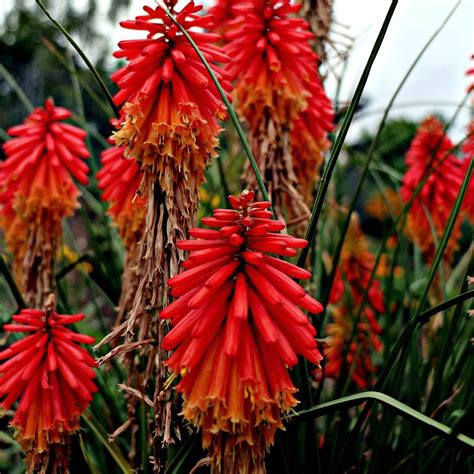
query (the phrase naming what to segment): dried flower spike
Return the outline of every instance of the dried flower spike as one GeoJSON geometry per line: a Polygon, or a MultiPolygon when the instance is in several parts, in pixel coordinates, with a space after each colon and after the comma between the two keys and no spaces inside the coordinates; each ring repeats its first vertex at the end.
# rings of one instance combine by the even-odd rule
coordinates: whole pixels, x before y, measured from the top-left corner
{"type": "Polygon", "coordinates": [[[305,240],[279,233],[285,228],[284,222],[273,220],[269,202],[253,202],[253,192],[243,192],[239,198],[229,197],[233,209],[216,209],[211,217],[203,218],[202,224],[216,229],[195,228],[189,232],[195,239],[178,242],[178,247],[191,253],[183,265],[186,271],[168,280],[176,300],[161,311],[161,318],[170,319],[173,328],[163,341],[163,348],[175,351],[166,363],[174,374],[183,376],[177,387],[184,397],[183,416],[202,431],[203,446],[208,449],[213,472],[264,472],[264,453],[273,442],[276,429],[283,428],[282,416],[298,403],[293,394],[297,391],[290,378],[288,369],[297,363],[298,353],[317,366],[322,358],[316,346],[315,331],[303,309],[313,314],[321,312],[323,307],[292,279],[308,279],[312,275],[307,271],[269,254],[291,257],[308,244],[305,240]]]}
{"type": "Polygon", "coordinates": [[[14,333],[28,333],[29,335],[13,343],[6,349],[0,352],[0,406],[5,410],[11,409],[16,401],[19,401],[11,425],[17,429],[16,436],[26,454],[26,461],[30,471],[34,471],[40,467],[46,471],[46,467],[67,468],[70,435],[79,429],[79,418],[89,404],[97,389],[92,381],[95,377],[95,361],[80,344],[92,344],[95,338],[74,332],[64,326],[83,320],[84,314],[60,315],[54,311],[54,296],[50,294],[44,311],[35,309],[26,309],[13,316],[14,323],[4,325],[4,331],[14,333]]]}

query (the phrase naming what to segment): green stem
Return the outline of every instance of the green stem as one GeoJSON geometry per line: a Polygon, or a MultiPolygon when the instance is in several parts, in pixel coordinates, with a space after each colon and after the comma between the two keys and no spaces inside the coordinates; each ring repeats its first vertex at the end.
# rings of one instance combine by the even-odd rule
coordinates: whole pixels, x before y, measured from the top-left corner
{"type": "Polygon", "coordinates": [[[393,410],[403,417],[420,425],[435,431],[439,434],[446,437],[450,437],[454,435],[454,439],[463,445],[474,448],[474,439],[462,434],[455,434],[451,428],[430,418],[393,398],[383,393],[375,391],[367,391],[330,401],[309,409],[298,412],[289,416],[289,418],[293,418],[297,420],[301,420],[323,416],[329,413],[359,405],[364,402],[370,400],[379,402],[393,410]]]}
{"type": "Polygon", "coordinates": [[[107,100],[114,113],[117,118],[120,118],[120,113],[117,107],[114,102],[112,97],[108,89],[103,80],[91,62],[79,46],[71,36],[59,22],[53,18],[49,12],[43,4],[41,0],[36,0],[36,3],[48,18],[54,25],[66,38],[86,64],[99,86],[107,100]]]}
{"type": "MultiPolygon", "coordinates": [[[[417,324],[419,319],[424,315],[423,319],[426,319],[426,313],[421,313],[426,301],[430,287],[443,256],[443,254],[448,242],[465,193],[467,189],[473,166],[473,162],[471,161],[459,193],[454,207],[451,213],[448,223],[437,251],[421,296],[413,316],[410,320],[406,329],[413,327],[413,330],[402,333],[394,348],[385,362],[378,378],[375,388],[382,388],[386,378],[390,372],[398,356],[398,353],[405,341],[410,339],[417,324]]],[[[431,313],[433,309],[426,311],[431,313]]]]}
{"type": "Polygon", "coordinates": [[[331,152],[328,162],[324,169],[320,182],[315,200],[309,225],[305,237],[309,244],[301,251],[298,261],[298,266],[304,267],[308,254],[317,233],[317,225],[331,177],[341,150],[367,81],[372,67],[380,48],[393,15],[399,0],[392,0],[391,4],[389,8],[370,55],[362,74],[340,129],[333,146],[331,152]]]}
{"type": "Polygon", "coordinates": [[[68,71],[72,76],[76,76],[80,83],[83,89],[88,93],[90,97],[94,102],[102,111],[109,118],[109,110],[106,104],[101,100],[97,94],[84,78],[77,72],[76,68],[71,66],[68,61],[61,52],[57,49],[53,43],[46,38],[43,38],[43,43],[45,46],[58,60],[68,71]]]}
{"type": "Polygon", "coordinates": [[[115,442],[109,442],[107,439],[107,434],[99,423],[92,414],[87,410],[82,416],[82,418],[86,423],[95,435],[100,442],[107,450],[111,455],[116,462],[120,469],[122,473],[127,474],[131,474],[134,472],[132,468],[119,449],[115,442]]]}
{"type": "Polygon", "coordinates": [[[442,30],[456,10],[461,2],[458,1],[438,28],[432,35],[418,54],[399,84],[392,96],[386,107],[382,118],[376,133],[371,143],[365,163],[354,194],[351,201],[350,207],[343,225],[340,237],[333,255],[333,261],[331,271],[328,279],[326,292],[322,304],[326,306],[332,286],[339,261],[345,237],[349,227],[352,214],[355,208],[371,163],[375,153],[376,146],[377,146],[388,117],[390,111],[397,97],[413,71],[421,59],[432,43],[442,30]]]}
{"type": "Polygon", "coordinates": [[[0,273],[2,273],[13,295],[18,306],[18,310],[26,309],[26,304],[11,272],[8,266],[5,261],[4,256],[0,253],[0,273]]]}
{"type": "MultiPolygon", "coordinates": [[[[472,172],[473,164],[471,160],[446,228],[434,258],[433,264],[429,272],[425,286],[417,306],[415,313],[406,326],[389,355],[384,361],[380,374],[374,387],[377,390],[383,389],[386,379],[395,365],[399,352],[410,340],[418,324],[418,319],[422,316],[421,312],[426,301],[428,293],[448,242],[464,196],[466,192],[472,172]]],[[[354,444],[355,440],[359,433],[370,410],[367,406],[362,412],[359,417],[356,424],[350,434],[343,450],[343,455],[348,448],[354,444]]],[[[367,298],[368,293],[367,288],[370,288],[371,282],[368,283],[359,311],[360,313],[367,298]]],[[[376,261],[374,267],[375,269],[379,261],[376,261]]],[[[341,461],[344,457],[345,456],[341,456],[341,461]]],[[[371,275],[374,275],[374,270],[371,275]]],[[[378,257],[380,257],[380,251],[378,257]]]]}
{"type": "Polygon", "coordinates": [[[433,307],[419,315],[417,323],[421,325],[425,324],[430,318],[436,314],[449,308],[459,303],[466,301],[466,300],[474,297],[474,290],[469,290],[459,294],[453,298],[449,299],[438,305],[433,307]]]}
{"type": "Polygon", "coordinates": [[[238,134],[245,152],[255,174],[259,188],[264,200],[270,202],[270,198],[267,191],[262,177],[256,162],[234,109],[228,99],[226,93],[220,84],[209,64],[202,53],[199,48],[185,28],[176,20],[172,14],[166,7],[162,6],[166,14],[171,20],[181,31],[196,52],[199,58],[205,67],[216,87],[227,109],[233,124],[238,134]]]}
{"type": "Polygon", "coordinates": [[[34,107],[17,82],[14,78],[4,66],[0,62],[0,73],[6,81],[15,92],[22,103],[26,109],[30,112],[32,111],[34,107]]]}

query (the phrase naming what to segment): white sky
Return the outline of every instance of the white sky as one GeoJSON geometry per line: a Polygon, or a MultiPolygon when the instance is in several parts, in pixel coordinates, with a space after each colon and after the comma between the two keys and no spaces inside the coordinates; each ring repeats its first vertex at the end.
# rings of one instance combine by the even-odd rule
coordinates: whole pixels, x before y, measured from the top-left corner
{"type": "MultiPolygon", "coordinates": [[[[458,104],[464,96],[468,81],[464,74],[467,68],[474,65],[469,59],[474,50],[474,0],[461,0],[460,5],[446,26],[419,63],[401,92],[396,103],[419,102],[458,104]]],[[[374,65],[363,96],[365,100],[370,99],[368,110],[383,108],[418,53],[458,0],[400,0],[383,44],[374,65]]],[[[347,33],[355,39],[342,88],[341,100],[349,100],[362,71],[391,0],[335,0],[335,17],[338,22],[348,26],[347,33]]],[[[454,107],[426,106],[399,109],[392,112],[391,117],[403,116],[419,121],[431,112],[439,112],[448,117],[454,112],[454,107]]],[[[377,126],[380,114],[354,121],[348,137],[355,138],[363,128],[373,129],[377,126]]],[[[107,27],[107,34],[114,49],[118,39],[134,37],[136,32],[119,28],[107,27]]],[[[456,140],[461,137],[469,119],[468,109],[461,113],[451,135],[456,140]]],[[[131,18],[141,13],[143,4],[154,5],[153,0],[133,0],[128,13],[122,13],[123,19],[131,18]]],[[[0,15],[11,7],[12,0],[0,0],[0,15]]],[[[334,81],[327,82],[329,96],[334,97],[334,81]]],[[[86,0],[76,0],[77,10],[86,0]]],[[[109,2],[114,0],[109,0],[101,5],[104,11],[109,2]]],[[[52,8],[53,15],[57,9],[52,8]]]]}

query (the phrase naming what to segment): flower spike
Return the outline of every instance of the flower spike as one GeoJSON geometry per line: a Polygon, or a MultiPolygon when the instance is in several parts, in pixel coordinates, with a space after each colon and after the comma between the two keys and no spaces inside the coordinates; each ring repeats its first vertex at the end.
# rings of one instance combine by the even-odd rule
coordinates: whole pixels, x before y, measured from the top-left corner
{"type": "Polygon", "coordinates": [[[52,99],[46,99],[44,108],[36,107],[23,124],[11,127],[8,132],[13,138],[3,145],[7,159],[0,164],[0,225],[4,231],[6,243],[14,255],[14,270],[25,294],[27,304],[42,307],[45,298],[51,289],[52,261],[57,250],[62,231],[61,226],[62,219],[73,214],[78,205],[79,192],[73,179],[82,184],[88,184],[88,167],[84,160],[90,156],[85,143],[86,131],[63,122],[73,114],[63,107],[56,107],[52,99]]]}
{"type": "Polygon", "coordinates": [[[11,333],[28,333],[26,337],[15,342],[6,349],[0,352],[0,406],[5,410],[11,409],[17,400],[18,404],[11,425],[17,429],[17,437],[26,454],[26,461],[31,472],[49,465],[59,470],[67,468],[69,453],[69,435],[79,430],[79,418],[92,400],[92,394],[98,390],[92,381],[96,375],[93,369],[95,361],[80,344],[92,344],[95,338],[74,332],[66,327],[83,319],[84,314],[70,315],[61,315],[56,312],[54,295],[49,295],[44,310],[26,309],[13,316],[14,323],[4,325],[4,331],[11,333]]]}
{"type": "Polygon", "coordinates": [[[184,394],[183,416],[202,431],[203,447],[208,448],[213,472],[264,472],[264,452],[273,442],[276,429],[283,428],[282,416],[298,403],[294,395],[297,390],[289,377],[288,368],[296,365],[298,353],[317,366],[322,358],[317,348],[314,329],[302,308],[315,315],[323,310],[321,305],[291,278],[310,278],[310,273],[271,255],[292,256],[308,242],[278,232],[286,226],[283,222],[273,220],[269,202],[253,202],[254,192],[244,191],[239,198],[229,196],[232,210],[216,209],[211,218],[203,218],[203,224],[214,229],[193,229],[189,232],[196,239],[177,242],[179,249],[190,251],[182,273],[170,279],[169,284],[177,299],[161,311],[160,317],[171,321],[172,329],[163,341],[163,349],[175,351],[166,362],[174,374],[183,376],[176,389],[184,394]]]}

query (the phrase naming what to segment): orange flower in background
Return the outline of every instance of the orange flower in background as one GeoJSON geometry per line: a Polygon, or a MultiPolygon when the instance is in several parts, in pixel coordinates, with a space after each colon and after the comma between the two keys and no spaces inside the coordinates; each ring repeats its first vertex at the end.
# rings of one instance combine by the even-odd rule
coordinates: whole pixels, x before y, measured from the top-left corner
{"type": "MultiPolygon", "coordinates": [[[[121,41],[114,57],[127,59],[128,64],[113,74],[112,79],[120,89],[113,99],[117,105],[125,104],[122,111],[125,118],[119,130],[114,133],[116,145],[127,145],[126,156],[135,158],[142,169],[150,171],[158,180],[163,190],[173,192],[173,174],[168,170],[172,166],[183,178],[200,184],[203,180],[204,168],[211,157],[216,156],[217,136],[220,131],[218,120],[225,118],[225,109],[218,91],[193,48],[185,37],[166,15],[161,6],[152,7],[144,6],[145,14],[133,20],[121,22],[121,27],[148,32],[147,38],[121,41]]],[[[189,33],[207,59],[224,88],[231,90],[226,73],[214,64],[228,61],[227,57],[211,43],[217,42],[221,36],[200,31],[211,24],[212,17],[196,15],[203,8],[190,2],[180,11],[175,13],[177,19],[189,33]]]]}
{"type": "Polygon", "coordinates": [[[94,338],[74,332],[64,326],[83,320],[84,314],[70,315],[60,315],[54,311],[54,298],[50,297],[45,311],[34,309],[25,309],[13,317],[14,324],[4,324],[4,331],[14,333],[28,333],[29,335],[13,343],[6,349],[0,352],[0,396],[0,406],[5,410],[10,410],[16,401],[19,401],[11,423],[17,430],[17,437],[27,456],[27,466],[32,470],[47,466],[49,462],[56,467],[66,468],[68,463],[68,436],[79,429],[79,418],[92,400],[92,394],[98,390],[92,381],[95,377],[95,361],[80,344],[90,344],[94,342],[94,338]]]}
{"type": "MultiPolygon", "coordinates": [[[[336,275],[330,297],[330,304],[337,305],[331,309],[332,322],[326,326],[327,346],[324,350],[325,364],[325,376],[331,378],[339,378],[344,360],[344,369],[361,389],[371,385],[375,371],[371,359],[373,352],[379,352],[384,348],[379,338],[382,329],[377,321],[377,314],[385,312],[384,303],[384,296],[377,280],[373,281],[368,293],[368,299],[362,312],[359,321],[354,321],[363,299],[363,295],[368,285],[375,261],[374,257],[369,250],[367,238],[363,234],[358,216],[353,214],[342,250],[339,266],[336,275]]],[[[315,375],[319,379],[322,373],[318,370],[315,375]]]]}
{"type": "MultiPolygon", "coordinates": [[[[429,260],[433,257],[435,246],[433,235],[433,229],[436,234],[436,239],[440,239],[444,231],[461,185],[463,180],[463,174],[461,168],[461,161],[453,153],[454,144],[444,132],[442,123],[435,117],[429,117],[422,122],[406,156],[407,169],[403,178],[401,194],[405,204],[410,200],[415,189],[430,170],[434,170],[413,202],[408,214],[408,233],[429,260]]],[[[460,220],[458,220],[445,253],[446,260],[450,260],[456,247],[458,238],[460,234],[460,220]]]]}
{"type": "Polygon", "coordinates": [[[84,142],[86,132],[79,128],[63,122],[73,114],[65,108],[55,107],[52,99],[47,99],[44,108],[39,107],[33,110],[22,125],[11,127],[7,132],[14,137],[3,145],[6,156],[6,160],[0,164],[0,223],[5,233],[5,240],[14,254],[15,262],[15,271],[26,295],[27,302],[31,305],[42,305],[43,299],[50,291],[52,262],[62,232],[61,227],[61,220],[73,214],[78,205],[79,192],[72,178],[83,184],[87,183],[88,166],[83,160],[90,155],[84,142]],[[17,239],[25,244],[20,247],[14,243],[17,239]],[[16,234],[24,231],[23,235],[16,234]]]}
{"type": "Polygon", "coordinates": [[[102,200],[109,202],[108,214],[113,218],[117,226],[119,234],[127,249],[136,245],[142,237],[146,211],[146,198],[137,193],[143,176],[136,161],[123,156],[124,148],[112,147],[101,153],[102,168],[97,174],[99,188],[103,190],[102,200]]]}
{"type": "Polygon", "coordinates": [[[400,213],[403,206],[403,202],[399,193],[395,190],[391,188],[386,188],[383,195],[379,192],[372,196],[366,203],[364,207],[366,214],[377,219],[382,222],[388,219],[396,218],[400,213]]]}
{"type": "Polygon", "coordinates": [[[267,255],[293,256],[308,243],[304,240],[277,233],[285,228],[284,222],[272,220],[269,202],[253,202],[253,192],[243,192],[239,198],[229,196],[233,210],[217,209],[212,217],[203,218],[202,223],[217,230],[197,228],[189,232],[196,239],[177,242],[180,249],[192,252],[183,264],[185,271],[168,281],[177,300],[161,311],[161,318],[170,319],[173,327],[163,341],[163,348],[175,351],[166,363],[176,376],[181,375],[182,379],[176,388],[184,397],[183,416],[202,431],[203,447],[208,448],[213,472],[264,472],[264,452],[273,442],[276,429],[283,428],[282,416],[298,403],[293,394],[297,391],[289,376],[288,369],[297,363],[298,353],[317,366],[322,358],[316,346],[315,330],[300,307],[316,315],[323,307],[292,279],[310,279],[310,273],[290,263],[267,255]]]}
{"type": "MultiPolygon", "coordinates": [[[[325,377],[336,379],[340,378],[344,360],[345,377],[350,376],[361,390],[370,387],[373,383],[376,370],[372,362],[372,352],[381,352],[383,348],[379,335],[382,330],[375,319],[367,318],[366,314],[362,316],[362,320],[358,322],[353,335],[354,314],[349,312],[345,307],[337,307],[332,312],[331,316],[332,320],[326,327],[327,344],[323,352],[326,362],[324,369],[325,377]]],[[[316,373],[317,378],[321,378],[321,370],[316,373]]]]}

